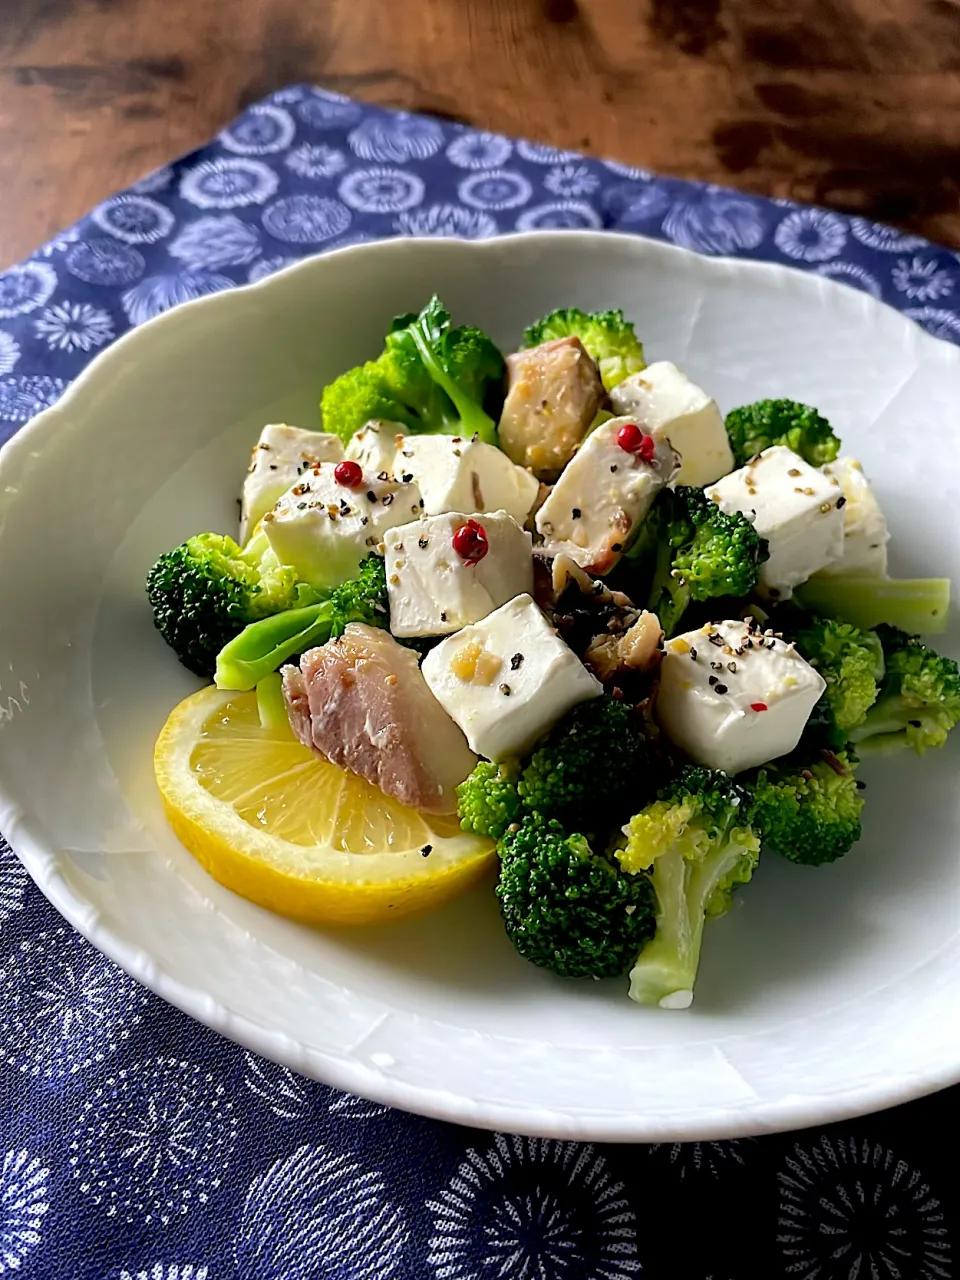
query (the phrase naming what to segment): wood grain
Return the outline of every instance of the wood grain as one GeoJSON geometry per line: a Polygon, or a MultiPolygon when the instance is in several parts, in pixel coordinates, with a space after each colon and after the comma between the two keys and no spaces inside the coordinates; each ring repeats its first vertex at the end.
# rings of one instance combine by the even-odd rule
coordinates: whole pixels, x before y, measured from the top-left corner
{"type": "Polygon", "coordinates": [[[21,257],[111,192],[172,157],[199,145],[246,104],[288,82],[311,81],[378,103],[416,110],[614,158],[656,170],[819,203],[879,218],[960,248],[960,0],[0,0],[0,265],[21,257]]]}

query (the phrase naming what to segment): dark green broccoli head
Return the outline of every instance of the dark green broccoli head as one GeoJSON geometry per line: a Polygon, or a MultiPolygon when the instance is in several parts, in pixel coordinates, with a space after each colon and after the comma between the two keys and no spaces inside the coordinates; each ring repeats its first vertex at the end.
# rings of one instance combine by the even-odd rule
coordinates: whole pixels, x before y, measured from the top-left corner
{"type": "Polygon", "coordinates": [[[943,746],[951,729],[960,721],[960,670],[954,660],[939,654],[916,638],[885,624],[877,629],[885,660],[885,673],[877,700],[867,713],[862,723],[851,732],[850,738],[863,749],[893,749],[910,746],[920,755],[928,749],[943,746]]]}
{"type": "Polygon", "coordinates": [[[518,791],[520,768],[518,762],[493,763],[482,759],[466,780],[457,787],[458,811],[461,825],[465,831],[499,840],[521,814],[522,806],[518,791]]]}
{"type": "Polygon", "coordinates": [[[625,973],[654,928],[654,898],[648,877],[622,873],[610,861],[594,853],[584,835],[568,833],[562,825],[534,814],[526,817],[515,831],[509,831],[500,842],[500,872],[496,891],[508,936],[522,957],[562,977],[612,977],[625,973]]]}
{"type": "Polygon", "coordinates": [[[570,336],[578,337],[587,352],[597,363],[604,387],[608,392],[630,375],[642,371],[645,367],[643,348],[635,333],[633,324],[625,319],[621,310],[611,310],[587,313],[577,308],[557,309],[525,329],[523,346],[527,348],[570,336]]]}
{"type": "Polygon", "coordinates": [[[384,628],[388,626],[389,612],[385,562],[381,556],[370,555],[362,563],[357,577],[341,584],[330,593],[330,602],[332,610],[331,636],[341,635],[347,624],[353,622],[384,628]]]}
{"type": "Polygon", "coordinates": [[[841,444],[828,421],[815,408],[787,399],[772,399],[759,401],[731,411],[726,417],[725,425],[737,466],[745,465],[751,458],[776,445],[787,446],[815,468],[835,460],[841,444]]]}
{"type": "Polygon", "coordinates": [[[614,827],[645,797],[653,794],[660,782],[662,765],[657,748],[645,737],[642,720],[633,708],[605,694],[579,705],[558,723],[542,746],[533,753],[519,781],[519,793],[525,809],[566,823],[570,827],[592,833],[603,827],[614,827]]]}
{"type": "Polygon", "coordinates": [[[161,556],[148,573],[146,587],[157,628],[185,666],[199,676],[212,677],[220,649],[248,624],[269,615],[307,603],[317,595],[299,585],[294,571],[279,566],[260,534],[244,550],[229,536],[203,533],[161,556]]]}
{"type": "Polygon", "coordinates": [[[725,513],[698,488],[680,487],[661,491],[642,528],[639,540],[628,556],[636,575],[649,581],[646,607],[657,615],[667,637],[675,633],[689,604],[722,597],[741,598],[755,588],[761,566],[768,556],[767,545],[750,522],[740,512],[725,513]]]}
{"type": "Polygon", "coordinates": [[[850,751],[837,753],[827,752],[804,768],[795,765],[767,766],[758,771],[753,782],[753,819],[766,847],[796,863],[814,866],[826,864],[843,856],[860,838],[863,801],[855,779],[856,756],[850,751]]]}
{"type": "Polygon", "coordinates": [[[321,400],[321,412],[324,430],[339,436],[345,443],[369,422],[377,420],[393,422],[411,431],[419,429],[421,425],[418,419],[395,394],[379,362],[369,362],[346,372],[324,389],[321,400]]]}
{"type": "Polygon", "coordinates": [[[830,619],[812,618],[796,631],[794,638],[798,651],[821,675],[828,685],[815,712],[809,740],[834,749],[840,748],[848,741],[851,731],[862,723],[869,709],[876,700],[884,670],[884,657],[879,638],[872,632],[860,630],[846,623],[830,619]]]}

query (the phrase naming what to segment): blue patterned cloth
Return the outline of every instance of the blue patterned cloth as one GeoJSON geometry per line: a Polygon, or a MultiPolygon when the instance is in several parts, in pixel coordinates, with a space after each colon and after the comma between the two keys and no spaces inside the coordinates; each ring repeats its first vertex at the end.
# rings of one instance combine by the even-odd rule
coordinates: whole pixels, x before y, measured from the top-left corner
{"type": "MultiPolygon", "coordinates": [[[[0,1273],[40,1280],[439,1280],[743,1280],[791,1275],[810,1280],[949,1280],[957,1261],[956,1194],[943,1139],[955,1130],[957,1090],[864,1121],[757,1141],[604,1148],[475,1132],[386,1110],[302,1079],[220,1039],[137,986],[62,922],[0,841],[0,1273]]],[[[307,254],[392,235],[484,237],[515,229],[583,227],[642,232],[701,252],[774,260],[847,282],[893,305],[940,337],[960,342],[960,269],[956,254],[864,220],[647,174],[640,169],[410,115],[382,111],[312,87],[295,85],[250,108],[207,146],[117,194],[25,262],[0,273],[0,443],[56,398],[94,355],[122,333],[181,302],[261,277],[307,254]]]]}

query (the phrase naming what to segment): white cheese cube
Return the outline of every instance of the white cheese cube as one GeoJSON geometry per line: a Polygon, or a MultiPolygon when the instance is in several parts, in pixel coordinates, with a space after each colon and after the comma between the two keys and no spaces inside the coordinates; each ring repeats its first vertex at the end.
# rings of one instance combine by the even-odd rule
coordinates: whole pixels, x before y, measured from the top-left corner
{"type": "Polygon", "coordinates": [[[715,401],[691,381],[673,363],[661,361],[626,379],[611,391],[611,400],[617,414],[635,416],[639,425],[656,437],[668,439],[681,458],[680,470],[674,480],[677,485],[702,487],[715,481],[732,470],[734,461],[721,413],[715,401]]]}
{"type": "Polygon", "coordinates": [[[844,536],[841,557],[820,571],[821,575],[876,577],[886,577],[888,565],[887,550],[890,535],[884,514],[859,461],[850,457],[843,457],[823,467],[824,473],[838,485],[845,501],[843,508],[844,536]]]}
{"type": "Polygon", "coordinates": [[[521,594],[477,623],[443,640],[424,657],[421,670],[433,694],[464,733],[473,751],[497,762],[526,753],[542,735],[577,704],[602,694],[602,686],[558,635],[530,596],[521,594]]]}
{"type": "Polygon", "coordinates": [[[533,593],[532,536],[521,528],[512,517],[503,511],[487,513],[478,521],[488,542],[486,554],[474,563],[466,563],[454,548],[454,535],[471,517],[453,512],[392,528],[386,543],[386,566],[391,632],[398,637],[447,635],[479,620],[518,595],[533,593]]]}
{"type": "Polygon", "coordinates": [[[844,523],[840,488],[829,478],[784,446],[774,446],[706,490],[707,496],[727,512],[739,511],[752,521],[759,534],[768,541],[769,558],[760,569],[760,586],[771,597],[787,599],[794,588],[843,554],[844,523]]]}
{"type": "Polygon", "coordinates": [[[241,506],[240,539],[241,546],[248,541],[258,521],[298,479],[304,471],[320,462],[337,462],[345,456],[340,438],[328,433],[306,430],[283,424],[269,424],[262,430],[258,443],[253,449],[248,474],[244,483],[241,506]]]}
{"type": "Polygon", "coordinates": [[[680,460],[668,441],[654,437],[654,455],[646,462],[639,453],[627,451],[618,444],[618,431],[625,425],[636,426],[633,418],[614,418],[599,426],[588,436],[564,470],[534,519],[551,555],[564,552],[588,572],[600,575],[610,572],[635,535],[658,492],[675,477],[680,460]]]}
{"type": "Polygon", "coordinates": [[[656,716],[667,737],[697,763],[734,774],[781,757],[795,748],[813,708],[826,687],[825,681],[797,652],[791,644],[740,621],[724,621],[678,636],[665,643],[656,703],[656,716]]]}
{"type": "Polygon", "coordinates": [[[364,471],[376,476],[383,472],[393,477],[397,451],[405,438],[405,429],[397,423],[372,420],[352,436],[346,447],[345,457],[359,463],[364,471]]]}
{"type": "Polygon", "coordinates": [[[435,515],[450,512],[482,513],[489,511],[506,511],[520,526],[524,524],[538,496],[540,482],[525,469],[513,463],[501,449],[478,441],[442,435],[407,436],[395,462],[398,474],[411,474],[420,488],[426,515],[435,515]]]}
{"type": "Polygon", "coordinates": [[[419,516],[422,502],[416,485],[392,480],[382,481],[370,473],[364,473],[362,487],[350,488],[336,481],[336,463],[321,463],[300,478],[263,518],[263,530],[280,563],[295,567],[302,579],[319,586],[333,587],[356,576],[361,562],[374,551],[382,554],[384,537],[389,529],[419,516]]]}

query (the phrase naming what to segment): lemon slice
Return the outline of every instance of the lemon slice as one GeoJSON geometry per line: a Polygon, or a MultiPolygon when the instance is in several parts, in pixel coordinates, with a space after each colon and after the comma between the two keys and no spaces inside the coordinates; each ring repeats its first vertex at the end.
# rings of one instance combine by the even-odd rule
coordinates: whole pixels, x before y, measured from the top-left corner
{"type": "Polygon", "coordinates": [[[463,833],[455,817],[438,817],[407,808],[362,779],[320,759],[295,739],[287,727],[263,728],[254,693],[233,693],[210,687],[187,698],[173,710],[158,739],[155,751],[155,774],[169,822],[182,843],[217,881],[239,894],[282,915],[311,924],[369,924],[422,912],[444,903],[483,876],[495,857],[492,842],[463,833]]]}

